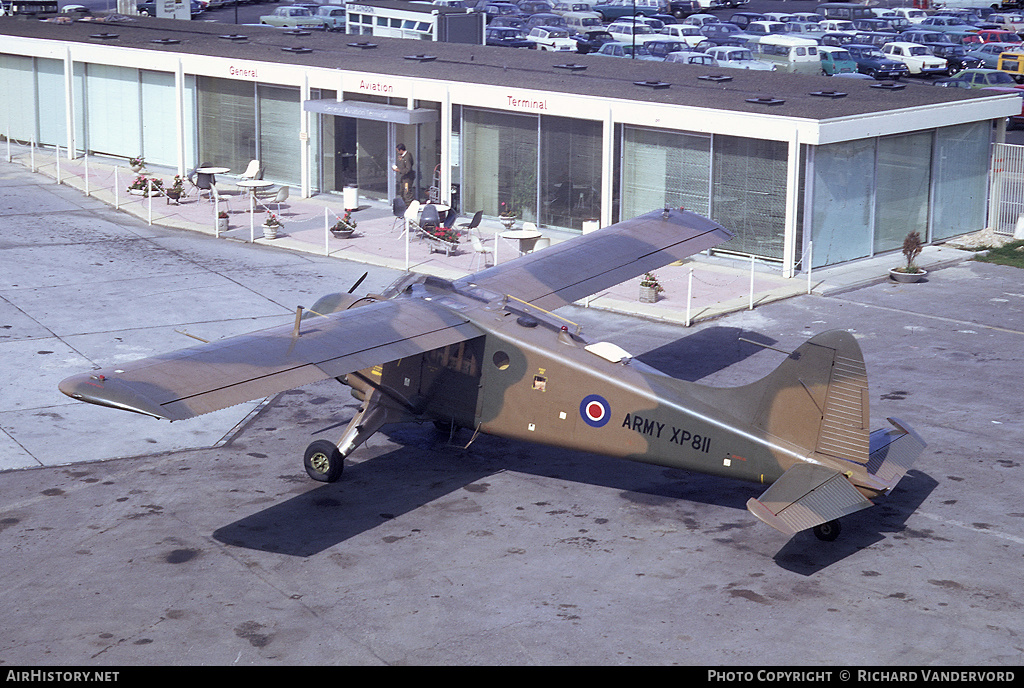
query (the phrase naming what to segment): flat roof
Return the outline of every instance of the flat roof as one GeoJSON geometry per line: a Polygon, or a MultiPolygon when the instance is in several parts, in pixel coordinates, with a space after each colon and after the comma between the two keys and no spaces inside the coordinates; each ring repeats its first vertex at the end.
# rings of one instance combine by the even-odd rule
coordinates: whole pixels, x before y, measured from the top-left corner
{"type": "Polygon", "coordinates": [[[205,55],[321,69],[340,69],[374,74],[533,89],[570,94],[816,120],[823,120],[947,104],[982,98],[1008,98],[988,92],[910,83],[900,90],[873,88],[877,81],[700,66],[566,53],[309,31],[289,31],[262,26],[134,17],[115,22],[77,21],[59,24],[26,17],[0,17],[0,53],[5,35],[194,55],[205,55]],[[846,93],[845,98],[811,94],[831,91],[846,93]],[[225,38],[231,35],[246,35],[244,40],[225,38]],[[408,59],[426,54],[433,60],[408,59]],[[373,44],[376,48],[352,47],[359,44],[373,44]],[[706,80],[719,75],[729,80],[706,80]],[[310,52],[291,52],[300,46],[310,52]]]}

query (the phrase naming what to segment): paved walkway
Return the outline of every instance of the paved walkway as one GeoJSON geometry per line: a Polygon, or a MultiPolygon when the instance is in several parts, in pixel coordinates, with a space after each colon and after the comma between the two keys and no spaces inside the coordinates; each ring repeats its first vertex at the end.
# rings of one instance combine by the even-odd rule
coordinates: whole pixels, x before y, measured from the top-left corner
{"type": "MultiPolygon", "coordinates": [[[[407,240],[386,203],[361,197],[352,217],[357,223],[357,232],[349,239],[335,239],[328,230],[344,212],[342,196],[326,194],[300,199],[296,188],[280,206],[267,199],[257,202],[257,213],[250,213],[247,191],[234,185],[236,175],[220,175],[217,184],[225,200],[222,207],[194,193],[176,204],[163,197],[148,198],[129,194],[127,188],[136,176],[122,161],[103,158],[57,159],[53,150],[11,145],[10,159],[152,224],[202,232],[227,239],[269,244],[294,250],[453,279],[481,269],[481,259],[467,242],[452,256],[430,251],[425,241],[407,240]],[[278,214],[283,224],[275,239],[263,239],[262,221],[268,211],[278,214]],[[229,213],[228,231],[217,232],[216,215],[218,207],[229,213]]],[[[655,304],[639,303],[639,280],[631,280],[594,295],[585,302],[590,307],[677,323],[686,324],[809,292],[823,296],[886,280],[889,268],[902,262],[902,256],[891,254],[819,270],[790,279],[782,277],[778,264],[700,254],[655,271],[665,289],[655,304]]],[[[918,263],[929,271],[970,258],[973,253],[944,246],[927,246],[918,263]]],[[[514,258],[517,246],[497,236],[504,228],[494,220],[484,220],[479,228],[487,247],[494,251],[498,263],[514,258]]],[[[172,169],[150,167],[150,175],[169,185],[175,175],[172,169]]],[[[577,234],[545,229],[553,244],[573,238],[577,234]]],[[[469,222],[467,215],[457,222],[469,222]]]]}

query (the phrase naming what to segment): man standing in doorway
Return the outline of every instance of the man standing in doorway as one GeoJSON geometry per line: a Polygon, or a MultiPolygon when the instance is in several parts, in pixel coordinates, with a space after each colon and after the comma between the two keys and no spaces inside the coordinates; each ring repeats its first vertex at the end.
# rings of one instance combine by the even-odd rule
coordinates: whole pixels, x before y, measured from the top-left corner
{"type": "Polygon", "coordinates": [[[396,148],[397,154],[397,164],[392,167],[398,176],[399,190],[406,204],[410,204],[414,197],[413,188],[413,184],[415,177],[415,173],[413,167],[414,163],[412,155],[407,150],[405,144],[399,143],[396,148]]]}

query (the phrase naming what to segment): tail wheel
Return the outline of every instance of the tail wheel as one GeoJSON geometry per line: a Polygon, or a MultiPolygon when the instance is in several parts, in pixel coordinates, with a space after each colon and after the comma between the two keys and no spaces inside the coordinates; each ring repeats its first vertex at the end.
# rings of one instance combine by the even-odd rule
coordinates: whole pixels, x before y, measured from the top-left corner
{"type": "Polygon", "coordinates": [[[833,520],[826,523],[813,527],[813,534],[820,540],[828,542],[834,541],[839,537],[841,530],[841,526],[839,520],[833,520]]]}
{"type": "Polygon", "coordinates": [[[344,460],[340,452],[335,444],[326,440],[316,440],[307,447],[304,456],[304,464],[307,474],[314,480],[321,482],[335,482],[342,476],[344,465],[344,460]]]}

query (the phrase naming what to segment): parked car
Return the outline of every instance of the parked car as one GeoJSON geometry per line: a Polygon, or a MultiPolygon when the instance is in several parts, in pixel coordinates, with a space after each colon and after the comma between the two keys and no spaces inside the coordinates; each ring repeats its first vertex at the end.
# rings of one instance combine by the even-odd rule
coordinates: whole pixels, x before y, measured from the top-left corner
{"type": "Polygon", "coordinates": [[[598,12],[607,23],[623,17],[630,17],[636,14],[649,15],[658,13],[659,8],[656,3],[654,5],[638,2],[634,3],[633,0],[608,0],[596,4],[592,7],[592,11],[598,12]]]}
{"type": "Polygon", "coordinates": [[[1014,87],[1016,83],[1012,76],[1002,71],[991,69],[971,69],[963,71],[955,76],[937,80],[934,85],[972,89],[999,86],[1005,86],[1014,87]]]}
{"type": "Polygon", "coordinates": [[[510,2],[492,2],[485,5],[483,9],[487,16],[487,23],[489,24],[497,17],[503,16],[506,17],[519,17],[523,16],[517,5],[510,2]]]}
{"type": "Polygon", "coordinates": [[[717,67],[718,63],[713,57],[705,53],[695,52],[676,52],[668,55],[665,60],[667,62],[672,62],[702,66],[707,67],[717,67]]]}
{"type": "Polygon", "coordinates": [[[784,23],[786,33],[800,35],[798,36],[817,39],[826,32],[819,26],[818,22],[813,22],[798,20],[793,20],[784,23]]]}
{"type": "Polygon", "coordinates": [[[741,46],[745,38],[741,30],[737,25],[730,23],[718,23],[716,24],[706,24],[700,28],[701,33],[716,46],[741,46]]]}
{"type": "Polygon", "coordinates": [[[272,14],[260,16],[260,24],[278,27],[301,28],[319,28],[323,26],[322,20],[317,18],[307,9],[303,7],[287,6],[280,6],[272,14]]]}
{"type": "Polygon", "coordinates": [[[683,24],[668,25],[663,29],[662,34],[668,38],[680,41],[693,48],[707,40],[707,39],[696,26],[683,24]]]}
{"type": "Polygon", "coordinates": [[[640,43],[660,38],[664,36],[647,25],[636,23],[613,22],[605,28],[618,41],[633,43],[633,42],[640,43]]]}
{"type": "Polygon", "coordinates": [[[752,36],[761,36],[773,34],[786,34],[786,24],[783,22],[776,22],[765,20],[751,21],[742,32],[752,36]]]}
{"type": "Polygon", "coordinates": [[[980,59],[968,55],[967,49],[963,46],[952,43],[937,43],[926,45],[932,50],[933,54],[946,60],[947,64],[947,71],[950,77],[965,69],[974,69],[982,67],[983,63],[980,59]]]}
{"type": "Polygon", "coordinates": [[[744,11],[734,13],[729,17],[728,22],[736,25],[743,29],[745,29],[752,21],[762,21],[766,19],[766,16],[762,13],[744,11]]]}
{"type": "Polygon", "coordinates": [[[1016,32],[1024,31],[1024,14],[1016,13],[992,13],[987,18],[988,21],[997,25],[1003,29],[1016,32]]]}
{"type": "MultiPolygon", "coordinates": [[[[875,32],[859,31],[853,35],[852,43],[857,44],[861,44],[872,45],[879,48],[892,41],[896,38],[893,33],[887,32],[875,32]]],[[[919,41],[910,41],[914,43],[919,41]]]]}
{"type": "Polygon", "coordinates": [[[539,26],[565,29],[567,33],[569,28],[564,17],[550,12],[542,12],[533,14],[526,18],[523,30],[528,32],[534,28],[539,26]]]}
{"type": "Polygon", "coordinates": [[[927,47],[919,44],[899,41],[885,44],[881,51],[890,59],[901,62],[907,66],[910,75],[933,75],[944,74],[948,68],[945,59],[935,57],[927,47]]]}
{"type": "Polygon", "coordinates": [[[775,66],[761,61],[755,60],[750,50],[746,48],[731,46],[718,46],[707,49],[706,53],[715,59],[720,67],[765,71],[775,71],[775,66]]]}
{"type": "Polygon", "coordinates": [[[818,51],[821,63],[821,71],[828,76],[833,76],[837,74],[854,72],[858,71],[858,64],[854,60],[850,52],[846,47],[824,46],[819,46],[818,51]]]}
{"type": "Polygon", "coordinates": [[[981,42],[986,43],[992,42],[1013,43],[1022,43],[1021,38],[1016,32],[1000,29],[983,29],[976,33],[981,42]]]}
{"type": "Polygon", "coordinates": [[[876,79],[898,79],[909,74],[907,66],[902,62],[888,58],[879,48],[873,45],[857,44],[844,46],[856,65],[856,71],[870,76],[876,79]]]}
{"type": "Polygon", "coordinates": [[[570,34],[592,30],[602,30],[604,25],[599,14],[592,12],[569,12],[561,15],[565,22],[565,27],[569,30],[570,34]]]}
{"type": "Polygon", "coordinates": [[[1018,83],[1024,83],[1024,51],[1015,50],[1002,53],[997,64],[997,69],[1008,74],[1018,83]]]}
{"type": "Polygon", "coordinates": [[[852,21],[856,30],[861,31],[872,31],[896,33],[895,29],[884,19],[876,18],[860,18],[852,21]]]}
{"type": "Polygon", "coordinates": [[[346,29],[346,10],[344,5],[321,5],[317,9],[313,16],[321,21],[324,29],[329,32],[334,31],[340,31],[344,32],[346,29]]]}
{"type": "Polygon", "coordinates": [[[522,13],[527,15],[531,15],[539,13],[551,13],[553,6],[553,4],[544,0],[520,0],[517,5],[522,13]]]}
{"type": "Polygon", "coordinates": [[[578,53],[585,54],[598,51],[603,44],[616,40],[611,34],[603,30],[598,30],[588,31],[572,36],[576,42],[578,53]]]}
{"type": "Polygon", "coordinates": [[[671,53],[692,51],[692,47],[678,40],[665,37],[660,39],[653,40],[643,43],[650,54],[658,58],[663,60],[671,53]]]}
{"type": "Polygon", "coordinates": [[[829,19],[819,23],[819,26],[827,33],[844,33],[852,35],[856,33],[858,29],[852,21],[846,20],[829,19]]]}
{"type": "Polygon", "coordinates": [[[983,68],[990,69],[997,69],[1000,55],[1005,52],[1009,52],[1019,47],[1019,44],[991,43],[980,44],[967,50],[967,55],[981,60],[983,68]]]}
{"type": "Polygon", "coordinates": [[[700,13],[691,15],[685,18],[682,23],[689,24],[700,27],[704,26],[705,24],[718,23],[721,21],[716,15],[704,13],[700,13]]]}
{"type": "Polygon", "coordinates": [[[555,3],[552,7],[551,12],[564,16],[566,14],[570,12],[575,12],[588,13],[593,11],[591,6],[595,3],[589,2],[563,1],[555,3]]]}
{"type": "Polygon", "coordinates": [[[611,41],[603,45],[597,52],[592,54],[622,58],[630,58],[649,61],[660,61],[660,59],[653,56],[649,53],[643,45],[638,44],[635,46],[619,41],[611,41]]]}
{"type": "Polygon", "coordinates": [[[577,46],[576,41],[570,38],[567,30],[559,27],[534,27],[527,35],[527,39],[535,43],[538,50],[545,51],[576,51],[577,46]]]}
{"type": "Polygon", "coordinates": [[[485,33],[485,41],[487,45],[516,48],[536,49],[537,43],[527,38],[525,33],[518,29],[510,27],[493,27],[487,26],[485,33]]]}
{"type": "Polygon", "coordinates": [[[668,13],[679,19],[698,13],[702,11],[702,6],[700,0],[674,0],[669,3],[668,13]]]}

